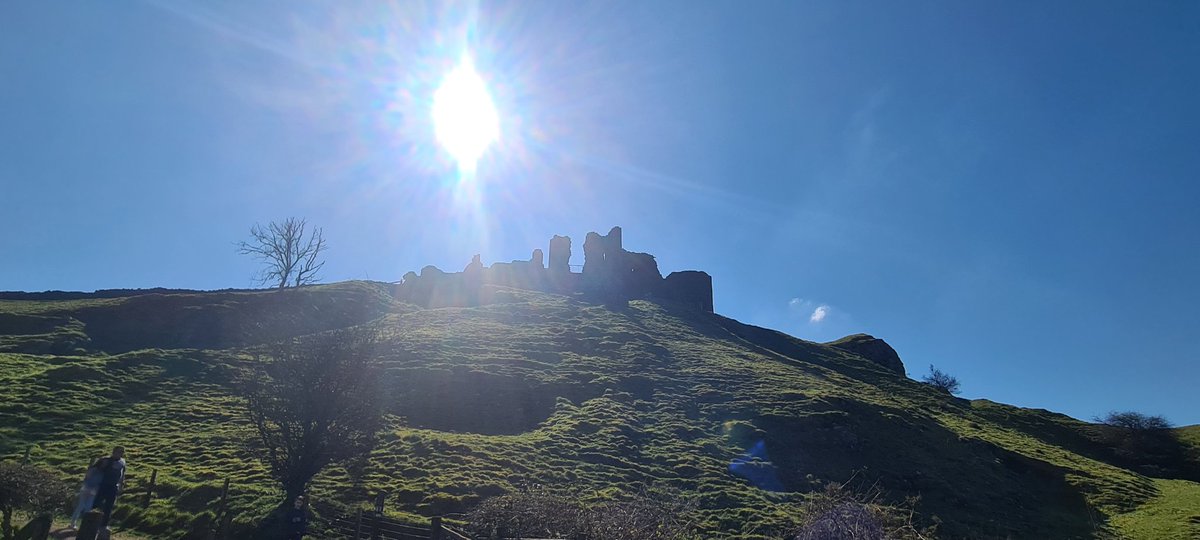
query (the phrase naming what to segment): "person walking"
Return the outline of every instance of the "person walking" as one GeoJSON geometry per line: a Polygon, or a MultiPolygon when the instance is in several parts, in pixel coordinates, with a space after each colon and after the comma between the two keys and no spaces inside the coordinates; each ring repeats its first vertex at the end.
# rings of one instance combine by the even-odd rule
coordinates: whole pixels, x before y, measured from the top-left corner
{"type": "Polygon", "coordinates": [[[287,533],[286,540],[301,540],[307,531],[307,514],[305,498],[302,495],[295,498],[293,508],[289,510],[285,520],[285,524],[287,533]]]}
{"type": "Polygon", "coordinates": [[[96,461],[100,472],[100,479],[96,496],[93,502],[93,509],[101,509],[103,516],[100,526],[101,530],[107,529],[115,501],[124,484],[126,465],[123,446],[116,446],[110,456],[96,461]]]}
{"type": "Polygon", "coordinates": [[[71,517],[70,524],[70,529],[75,529],[78,522],[82,514],[91,509],[102,477],[102,473],[98,466],[101,460],[95,460],[89,466],[86,472],[79,494],[78,503],[71,517]]]}

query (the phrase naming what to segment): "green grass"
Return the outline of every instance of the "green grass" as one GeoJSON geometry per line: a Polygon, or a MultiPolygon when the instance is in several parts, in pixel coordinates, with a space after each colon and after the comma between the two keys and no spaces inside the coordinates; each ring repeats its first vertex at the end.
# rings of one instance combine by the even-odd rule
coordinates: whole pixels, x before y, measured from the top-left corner
{"type": "Polygon", "coordinates": [[[1200,484],[1183,480],[1161,480],[1154,480],[1158,491],[1157,496],[1130,512],[1116,516],[1112,521],[1124,534],[1133,539],[1160,540],[1184,540],[1200,538],[1200,484]]]}
{"type": "MultiPolygon", "coordinates": [[[[55,517],[55,521],[51,524],[49,539],[75,539],[77,530],[69,528],[69,516],[64,516],[60,515],[55,517]]],[[[147,537],[138,533],[124,530],[119,527],[112,530],[111,540],[145,540],[147,537]]],[[[15,512],[13,517],[14,529],[18,528],[18,524],[24,524],[32,520],[35,516],[22,512],[15,512]]]]}
{"type": "MultiPolygon", "coordinates": [[[[1177,438],[1195,455],[1200,455],[1200,425],[1195,425],[1184,427],[1174,429],[1177,438]]],[[[1195,460],[1200,462],[1200,459],[1195,460]]]]}
{"type": "MultiPolygon", "coordinates": [[[[843,351],[703,313],[638,300],[623,306],[599,306],[560,296],[522,291],[502,291],[503,303],[473,308],[421,309],[393,302],[382,284],[352,282],[280,292],[185,294],[58,302],[0,301],[0,395],[0,455],[16,457],[35,444],[31,458],[76,479],[90,459],[118,442],[128,447],[132,492],[140,493],[151,470],[158,469],[159,487],[148,510],[126,496],[118,513],[123,523],[155,537],[176,538],[205,524],[224,480],[230,479],[236,526],[245,528],[280,497],[248,442],[252,438],[227,379],[228,368],[255,361],[246,348],[268,340],[357,325],[375,332],[390,386],[389,425],[362,470],[329,469],[314,481],[315,497],[354,507],[385,490],[390,514],[413,520],[463,512],[487,497],[536,484],[596,501],[631,494],[644,487],[667,487],[699,500],[698,519],[706,538],[769,538],[799,517],[798,504],[824,481],[878,483],[896,501],[919,494],[918,520],[949,538],[1057,538],[1138,536],[1148,522],[1186,531],[1187,519],[1157,509],[1180,508],[1195,496],[1196,482],[1151,479],[1119,466],[1086,423],[1053,413],[947,396],[843,351]],[[759,444],[766,453],[751,461],[755,481],[731,474],[729,466],[759,444]]],[[[1183,438],[1200,439],[1200,430],[1184,428],[1183,438]]]]}

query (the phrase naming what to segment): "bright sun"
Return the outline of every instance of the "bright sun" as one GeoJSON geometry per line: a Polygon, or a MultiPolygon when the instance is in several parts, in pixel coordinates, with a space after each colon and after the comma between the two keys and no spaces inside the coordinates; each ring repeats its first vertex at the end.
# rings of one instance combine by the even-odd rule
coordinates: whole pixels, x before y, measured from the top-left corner
{"type": "Polygon", "coordinates": [[[469,58],[464,57],[458,66],[446,76],[434,94],[432,113],[437,139],[456,160],[461,171],[469,173],[474,171],[477,162],[489,145],[499,138],[499,121],[497,113],[484,81],[475,70],[469,58]]]}

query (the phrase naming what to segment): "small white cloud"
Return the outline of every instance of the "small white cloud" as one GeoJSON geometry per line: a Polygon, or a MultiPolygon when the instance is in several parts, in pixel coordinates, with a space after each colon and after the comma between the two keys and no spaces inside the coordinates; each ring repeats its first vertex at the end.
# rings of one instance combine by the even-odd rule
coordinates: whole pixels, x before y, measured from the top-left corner
{"type": "Polygon", "coordinates": [[[830,320],[830,325],[837,321],[838,326],[846,316],[844,312],[837,310],[828,304],[809,299],[805,299],[800,297],[793,297],[787,302],[789,315],[798,319],[807,318],[809,324],[820,324],[830,320]]]}

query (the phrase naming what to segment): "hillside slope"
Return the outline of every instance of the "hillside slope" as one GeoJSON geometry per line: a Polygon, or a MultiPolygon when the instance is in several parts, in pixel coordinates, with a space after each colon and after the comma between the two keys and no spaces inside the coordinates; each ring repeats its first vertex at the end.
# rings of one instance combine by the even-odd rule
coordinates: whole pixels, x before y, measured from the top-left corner
{"type": "Polygon", "coordinates": [[[17,456],[33,445],[32,459],[78,476],[88,460],[116,442],[129,448],[133,492],[154,468],[160,472],[155,502],[144,511],[127,497],[120,513],[125,523],[166,538],[206,523],[223,479],[230,478],[238,521],[249,521],[275,501],[271,483],[245,442],[250,437],[227,378],[228,367],[256,361],[246,346],[354,325],[374,331],[392,390],[390,426],[369,461],[353,471],[331,469],[317,479],[313,492],[320,498],[355,505],[384,490],[391,512],[413,516],[462,512],[483,498],[534,483],[603,500],[647,486],[672,487],[697,500],[706,538],[765,538],[794,520],[801,495],[827,481],[877,483],[894,498],[919,494],[918,517],[946,538],[1075,538],[1196,533],[1200,507],[1187,510],[1197,491],[1196,446],[1183,446],[1176,463],[1121,463],[1089,424],[1046,411],[958,399],[933,390],[843,348],[807,342],[710,313],[640,300],[616,305],[594,305],[563,296],[514,290],[495,291],[498,303],[474,308],[421,309],[392,301],[385,284],[351,282],[286,291],[152,295],[51,301],[0,301],[0,386],[0,455],[17,456]],[[1155,479],[1134,471],[1156,471],[1169,478],[1155,479]]]}

